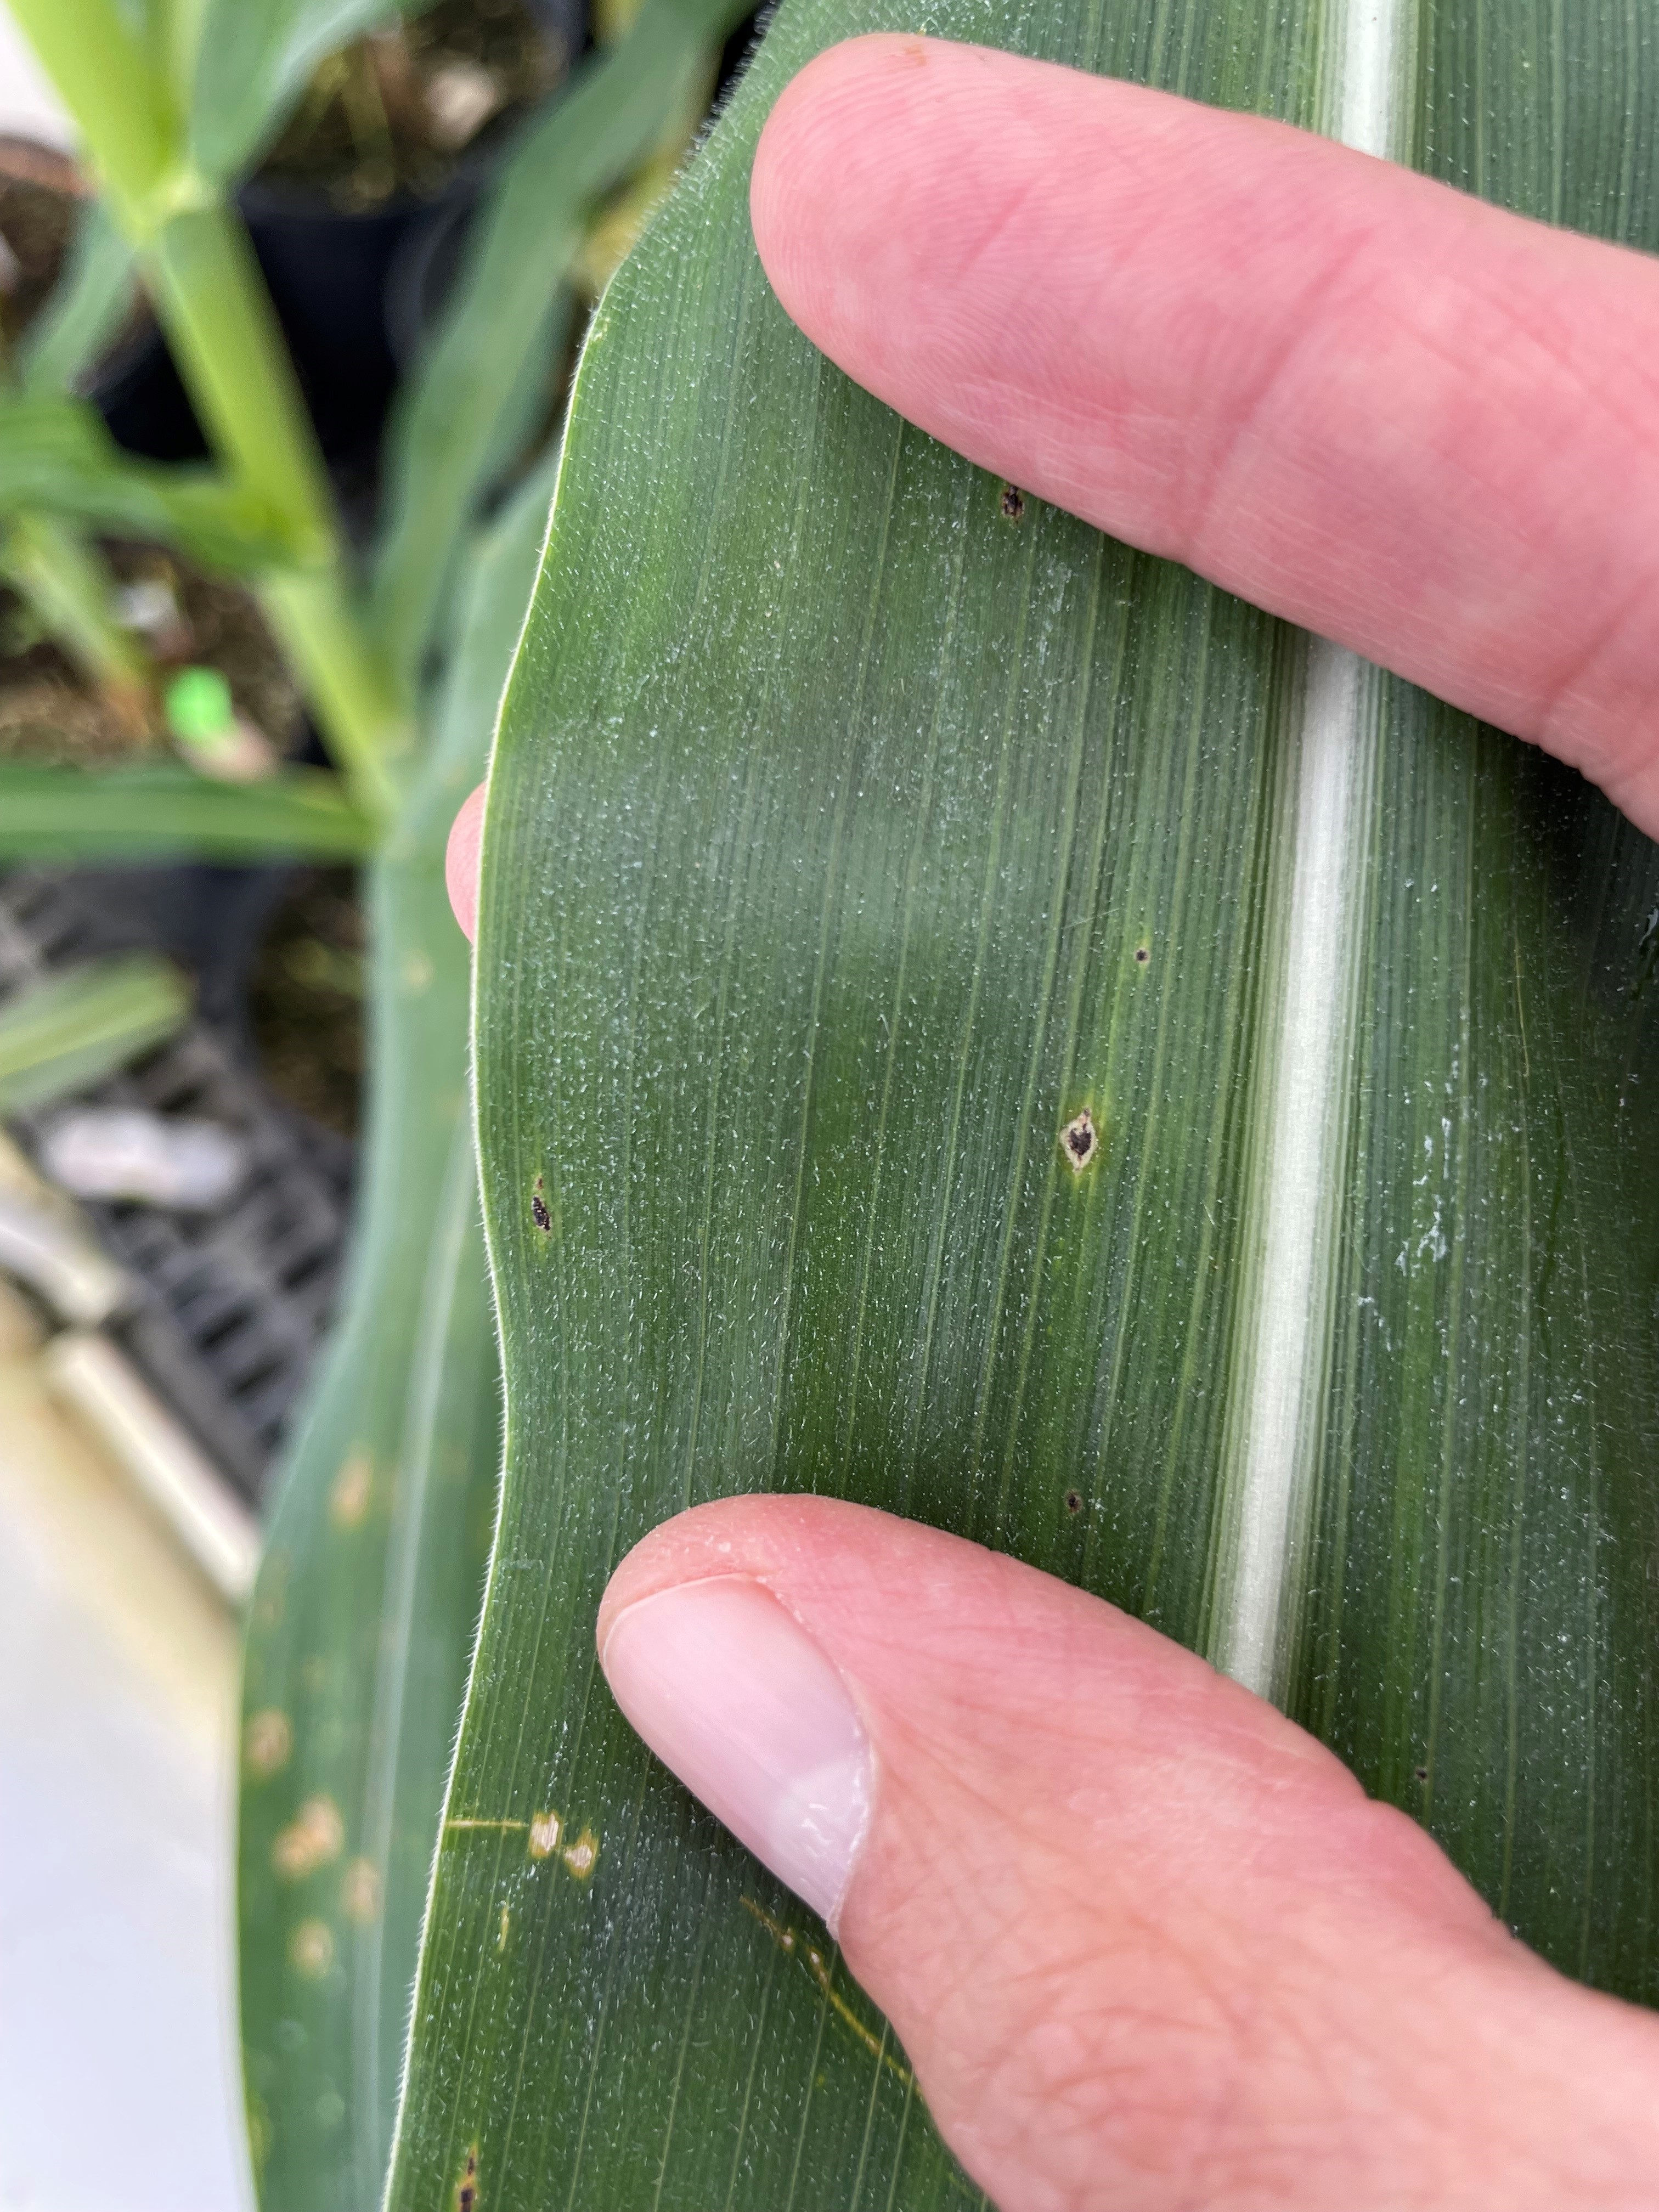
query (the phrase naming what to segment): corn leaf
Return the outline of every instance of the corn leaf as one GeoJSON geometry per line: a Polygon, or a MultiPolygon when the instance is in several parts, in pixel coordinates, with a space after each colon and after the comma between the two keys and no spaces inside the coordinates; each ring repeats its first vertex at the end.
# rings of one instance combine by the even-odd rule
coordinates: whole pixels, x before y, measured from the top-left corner
{"type": "Polygon", "coordinates": [[[419,787],[372,872],[375,1079],[366,1197],[343,1319],[284,1477],[253,1605],[246,1651],[240,1862],[242,2022],[251,2142],[264,2212],[361,2212],[377,2203],[386,2166],[431,1850],[495,1506],[501,1400],[466,1094],[467,949],[448,911],[442,880],[443,842],[456,805],[476,777],[536,564],[548,501],[545,478],[520,496],[477,562],[431,757],[419,787]]]}
{"type": "Polygon", "coordinates": [[[116,337],[131,303],[134,287],[134,254],[101,203],[94,202],[80,216],[63,276],[44,309],[32,320],[18,347],[16,365],[22,389],[34,396],[68,390],[116,337]]]}
{"type": "MultiPolygon", "coordinates": [[[[1440,1838],[1526,1940],[1577,1974],[1647,2001],[1659,1995],[1651,1533],[1659,1504],[1658,853],[1572,778],[1503,737],[1033,501],[1007,514],[999,484],[904,425],[815,355],[769,295],[746,225],[747,171],[763,115],[793,70],[833,38],[917,18],[864,0],[787,0],[732,109],[602,305],[579,377],[549,550],[503,713],[486,826],[477,1027],[484,1206],[504,1333],[508,1438],[501,1515],[428,1911],[390,2207],[573,2205],[584,2212],[957,2206],[976,2198],[934,2136],[894,2043],[811,1922],[632,1741],[596,1674],[592,1625],[606,1575],[633,1540],[684,1504],[737,1489],[831,1490],[1003,1546],[1141,1614],[1273,1694],[1440,1838]]],[[[926,26],[1380,141],[1470,190],[1651,248],[1659,57],[1621,6],[1480,0],[1345,11],[1243,0],[1054,9],[933,0],[926,26]],[[1384,112],[1356,116],[1355,44],[1382,21],[1384,112]]]]}
{"type": "Polygon", "coordinates": [[[43,396],[0,401],[0,513],[33,507],[111,533],[161,539],[212,568],[241,574],[292,560],[293,550],[278,521],[256,498],[201,470],[169,467],[133,460],[120,452],[90,404],[69,398],[43,396]]]}
{"type": "Polygon", "coordinates": [[[374,583],[373,613],[392,665],[409,681],[416,676],[457,547],[489,483],[546,404],[548,371],[570,327],[568,276],[594,205],[650,152],[696,81],[708,52],[749,10],[742,0],[646,0],[629,33],[613,52],[586,63],[543,116],[529,126],[483,208],[461,280],[396,412],[388,438],[388,515],[374,583]]]}
{"type": "Polygon", "coordinates": [[[419,0],[200,0],[182,12],[190,17],[195,33],[188,51],[174,57],[174,69],[187,76],[188,149],[194,165],[210,179],[227,180],[246,167],[282,126],[317,64],[333,51],[399,14],[414,12],[419,0]]]}
{"type": "Polygon", "coordinates": [[[0,1006],[0,1111],[40,1109],[89,1087],[135,1061],[173,1035],[189,1017],[192,997],[185,979],[170,963],[154,955],[137,953],[93,961],[41,981],[0,1006]]]}
{"type": "Polygon", "coordinates": [[[374,829],[348,801],[336,776],[312,769],[288,769],[267,781],[242,786],[210,781],[178,763],[163,762],[113,769],[87,770],[0,759],[0,860],[66,861],[123,858],[138,860],[189,853],[226,859],[279,854],[322,858],[356,858],[371,848],[374,829]]]}

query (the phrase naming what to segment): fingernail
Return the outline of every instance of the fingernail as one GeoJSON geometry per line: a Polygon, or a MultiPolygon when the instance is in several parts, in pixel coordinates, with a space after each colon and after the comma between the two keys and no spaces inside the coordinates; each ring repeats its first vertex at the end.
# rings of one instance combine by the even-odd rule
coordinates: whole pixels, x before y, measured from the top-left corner
{"type": "Polygon", "coordinates": [[[655,1753],[777,1876],[821,1915],[832,1932],[868,1820],[872,1774],[870,1746],[843,1681],[818,1646],[767,1589],[747,1578],[724,1576],[674,1586],[628,1606],[610,1629],[600,1660],[622,1712],[655,1753]]]}

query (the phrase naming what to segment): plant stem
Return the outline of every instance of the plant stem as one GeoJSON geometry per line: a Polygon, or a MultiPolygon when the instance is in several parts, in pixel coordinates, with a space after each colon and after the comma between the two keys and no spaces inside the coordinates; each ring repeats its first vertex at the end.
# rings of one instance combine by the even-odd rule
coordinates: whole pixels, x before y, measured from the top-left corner
{"type": "Polygon", "coordinates": [[[389,670],[370,644],[340,559],[328,483],[293,373],[246,234],[229,209],[217,204],[173,216],[157,234],[154,257],[159,307],[210,434],[245,483],[279,517],[295,549],[296,566],[261,580],[259,598],[361,805],[379,816],[389,811],[396,793],[387,768],[408,746],[410,728],[389,670]]]}
{"type": "Polygon", "coordinates": [[[361,805],[384,818],[396,798],[390,765],[410,744],[410,722],[390,671],[383,668],[361,621],[347,576],[325,468],[247,235],[218,187],[183,162],[181,129],[169,88],[108,0],[15,0],[14,10],[78,125],[106,186],[112,214],[144,258],[159,313],[188,390],[215,447],[280,523],[292,547],[294,569],[264,579],[260,598],[361,805]]]}
{"type": "Polygon", "coordinates": [[[143,47],[133,39],[112,0],[14,0],[13,11],[82,134],[86,148],[113,202],[135,210],[150,200],[173,167],[177,138],[176,115],[167,87],[143,47]]]}

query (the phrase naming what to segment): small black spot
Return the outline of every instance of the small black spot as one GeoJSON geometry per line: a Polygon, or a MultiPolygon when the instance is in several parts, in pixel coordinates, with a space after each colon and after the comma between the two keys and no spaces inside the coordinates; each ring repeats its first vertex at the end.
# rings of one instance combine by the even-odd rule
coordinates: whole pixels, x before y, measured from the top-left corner
{"type": "Polygon", "coordinates": [[[1425,1765],[1419,1765],[1414,1770],[1414,1778],[1420,1784],[1425,1783],[1428,1780],[1429,1770],[1425,1765]]]}
{"type": "Polygon", "coordinates": [[[478,2164],[477,2149],[475,2146],[469,2148],[465,2160],[462,2178],[457,2187],[455,2200],[456,2212],[473,2212],[478,2200],[476,2183],[478,2164]]]}
{"type": "Polygon", "coordinates": [[[1065,1507],[1067,1514],[1074,1516],[1082,1511],[1084,1502],[1081,1494],[1074,1489],[1067,1491],[1065,1497],[1065,1507]]]}
{"type": "Polygon", "coordinates": [[[532,1195],[531,1210],[533,1220],[538,1229],[544,1233],[550,1232],[552,1225],[550,1213],[538,1188],[532,1195]]]}
{"type": "Polygon", "coordinates": [[[1006,483],[1000,495],[1000,509],[1002,517],[1012,522],[1018,522],[1023,517],[1024,510],[1024,499],[1022,491],[1012,483],[1006,483]]]}
{"type": "Polygon", "coordinates": [[[1068,1124],[1062,1134],[1062,1145],[1069,1164],[1079,1173],[1093,1156],[1097,1146],[1097,1136],[1090,1110],[1085,1108],[1068,1124]]]}
{"type": "Polygon", "coordinates": [[[1142,945],[1136,948],[1133,957],[1137,964],[1146,965],[1150,960],[1150,951],[1148,947],[1142,945]]]}

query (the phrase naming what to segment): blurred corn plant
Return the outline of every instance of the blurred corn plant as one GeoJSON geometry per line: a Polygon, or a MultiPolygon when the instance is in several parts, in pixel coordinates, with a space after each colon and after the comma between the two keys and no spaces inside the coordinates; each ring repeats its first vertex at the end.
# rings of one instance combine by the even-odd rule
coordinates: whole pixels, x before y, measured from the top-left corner
{"type": "Polygon", "coordinates": [[[598,308],[576,382],[544,547],[550,460],[480,526],[583,290],[602,284],[702,92],[732,9],[653,0],[520,136],[392,431],[383,529],[362,577],[348,560],[225,190],[324,49],[379,11],[333,0],[208,0],[144,27],[100,0],[23,0],[216,441],[219,465],[199,479],[118,463],[60,395],[17,446],[16,504],[89,530],[164,499],[258,586],[339,767],[239,789],[158,766],[76,786],[16,771],[6,835],[343,849],[370,855],[374,1076],[364,1210],[349,1304],[277,1506],[248,1639],[241,1842],[243,2020],[254,2166],[270,2212],[483,2208],[861,2212],[982,2203],[933,2133],[904,2057],[817,1925],[642,1753],[597,1684],[591,1626],[619,1553],[671,1510],[738,1487],[828,1489],[1001,1545],[1131,1608],[1276,1698],[1437,1836],[1513,1927],[1565,1969],[1646,2002],[1658,1998],[1659,1623],[1649,1571],[1659,1484],[1659,853],[1565,772],[1385,676],[984,477],[849,386],[789,325],[763,285],[744,218],[749,161],[769,104],[812,52],[863,28],[924,28],[1007,46],[1316,127],[1542,218],[1659,247],[1659,62],[1638,19],[1612,0],[1197,0],[1042,9],[994,0],[787,0],[738,95],[598,308]],[[497,704],[477,978],[477,1123],[508,1424],[498,1495],[497,1367],[465,1099],[467,961],[441,902],[443,831],[483,759],[497,704]]]}
{"type": "MultiPolygon", "coordinates": [[[[46,635],[152,733],[165,710],[185,753],[85,769],[0,759],[0,860],[308,855],[362,860],[370,928],[370,1092],[358,1223],[344,1306],[280,1480],[247,1640],[240,1845],[241,2005],[250,2141],[259,2198],[269,2212],[354,2212],[379,2202],[386,2170],[422,1905],[493,1520],[499,1462],[499,1370],[483,1255],[467,1086],[469,956],[447,908],[441,856],[453,809],[481,772],[544,533],[557,442],[548,394],[605,259],[619,258],[702,116],[722,46],[749,9],[731,0],[648,0],[601,25],[602,40],[506,143],[474,216],[452,292],[399,393],[383,460],[380,533],[363,555],[353,553],[234,194],[332,52],[399,12],[386,0],[16,1],[15,10],[76,124],[94,187],[58,289],[0,376],[0,568],[46,635]],[[256,594],[331,762],[231,782],[204,775],[228,713],[211,677],[165,699],[155,669],[115,618],[101,537],[155,540],[256,594]],[[205,466],[158,465],[122,453],[76,386],[126,313],[135,281],[152,305],[212,452],[205,466]]],[[[176,983],[125,970],[74,977],[12,1013],[0,1049],[5,1096],[27,1098],[155,1041],[173,1013],[176,983]]]]}

